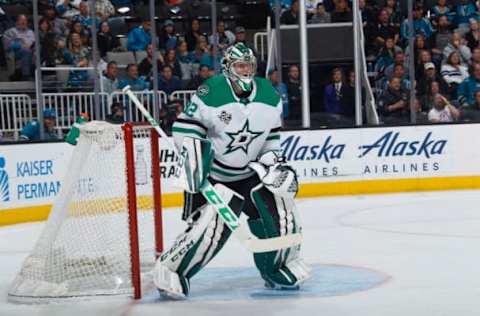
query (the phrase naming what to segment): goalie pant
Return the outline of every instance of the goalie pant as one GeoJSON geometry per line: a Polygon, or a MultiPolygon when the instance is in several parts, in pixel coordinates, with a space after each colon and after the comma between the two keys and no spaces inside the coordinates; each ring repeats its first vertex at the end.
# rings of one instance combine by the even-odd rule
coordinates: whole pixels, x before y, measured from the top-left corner
{"type": "MultiPolygon", "coordinates": [[[[222,248],[230,237],[231,232],[218,215],[208,204],[202,195],[185,193],[185,203],[183,219],[188,219],[190,223],[186,231],[181,235],[170,249],[166,250],[158,260],[171,271],[178,274],[184,295],[188,295],[190,284],[190,279],[204,267],[222,248]],[[187,251],[171,258],[167,256],[174,248],[179,247],[183,243],[191,243],[187,251]]],[[[257,175],[235,182],[221,183],[244,197],[243,207],[239,208],[232,207],[239,216],[242,211],[248,216],[248,224],[253,234],[261,239],[276,237],[302,231],[297,216],[294,215],[294,200],[289,201],[275,196],[263,186],[257,175]]],[[[291,289],[297,289],[300,284],[306,277],[303,272],[297,273],[297,264],[289,264],[300,261],[303,268],[303,262],[299,257],[300,245],[293,247],[276,251],[254,254],[254,262],[262,277],[265,281],[265,285],[270,288],[291,289]]],[[[215,181],[211,179],[213,185],[215,181]]]]}

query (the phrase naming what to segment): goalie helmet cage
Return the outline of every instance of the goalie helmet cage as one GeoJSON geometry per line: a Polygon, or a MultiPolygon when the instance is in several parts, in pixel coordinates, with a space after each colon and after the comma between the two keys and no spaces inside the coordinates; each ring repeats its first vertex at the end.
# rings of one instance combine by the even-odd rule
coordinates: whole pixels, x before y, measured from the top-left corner
{"type": "Polygon", "coordinates": [[[122,126],[96,121],[80,125],[80,135],[64,178],[60,192],[54,203],[47,222],[33,250],[25,260],[8,293],[9,302],[36,303],[76,299],[125,295],[141,298],[142,284],[150,281],[156,257],[162,252],[162,232],[159,135],[151,126],[140,123],[127,123],[122,126]]]}

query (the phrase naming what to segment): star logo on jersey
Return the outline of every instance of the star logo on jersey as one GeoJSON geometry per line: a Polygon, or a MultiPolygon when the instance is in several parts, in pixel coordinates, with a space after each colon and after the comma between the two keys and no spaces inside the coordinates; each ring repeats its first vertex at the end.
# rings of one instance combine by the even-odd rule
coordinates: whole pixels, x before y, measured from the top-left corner
{"type": "Polygon", "coordinates": [[[255,132],[250,130],[249,125],[248,119],[241,130],[235,133],[231,133],[227,132],[226,133],[231,139],[224,154],[228,154],[237,150],[242,150],[246,154],[248,154],[248,148],[255,138],[259,137],[264,132],[255,132]]]}

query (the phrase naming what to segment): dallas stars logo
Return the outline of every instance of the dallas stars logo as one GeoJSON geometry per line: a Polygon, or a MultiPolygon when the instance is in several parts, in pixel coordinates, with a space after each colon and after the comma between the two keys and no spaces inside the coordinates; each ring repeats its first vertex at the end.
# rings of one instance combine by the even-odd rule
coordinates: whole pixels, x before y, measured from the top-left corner
{"type": "Polygon", "coordinates": [[[241,130],[235,133],[231,133],[227,132],[225,133],[231,138],[230,142],[227,146],[227,151],[223,154],[228,154],[237,150],[242,150],[246,154],[248,154],[248,148],[254,139],[260,136],[264,132],[254,132],[249,129],[249,124],[248,119],[241,130]]]}

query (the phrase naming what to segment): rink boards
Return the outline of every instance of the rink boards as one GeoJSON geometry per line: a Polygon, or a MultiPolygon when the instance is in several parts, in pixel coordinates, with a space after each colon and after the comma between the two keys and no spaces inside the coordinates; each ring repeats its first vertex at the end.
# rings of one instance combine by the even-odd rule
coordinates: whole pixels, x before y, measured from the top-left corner
{"type": "MultiPolygon", "coordinates": [[[[284,154],[297,171],[301,184],[299,197],[435,190],[472,189],[480,187],[480,147],[476,138],[480,133],[480,124],[469,124],[465,125],[447,125],[361,128],[281,132],[281,141],[284,154]]],[[[0,149],[0,225],[29,221],[44,220],[48,215],[51,205],[58,194],[74,148],[66,143],[3,145],[0,149]]],[[[177,206],[183,204],[183,195],[170,183],[173,172],[173,152],[161,148],[162,200],[164,207],[177,206]]],[[[80,178],[77,184],[80,190],[96,191],[100,179],[90,178],[80,178]]],[[[138,193],[143,194],[141,186],[138,193]]]]}

